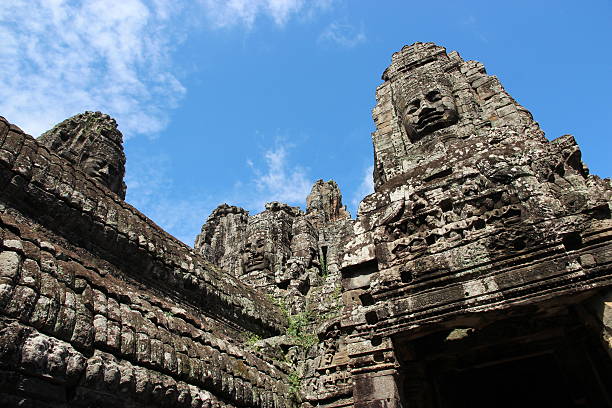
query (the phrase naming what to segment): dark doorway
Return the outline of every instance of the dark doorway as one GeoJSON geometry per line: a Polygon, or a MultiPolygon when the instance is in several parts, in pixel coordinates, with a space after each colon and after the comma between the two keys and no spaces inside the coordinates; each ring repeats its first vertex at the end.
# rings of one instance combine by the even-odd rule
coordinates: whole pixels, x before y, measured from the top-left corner
{"type": "Polygon", "coordinates": [[[518,408],[545,407],[568,408],[578,407],[583,405],[575,405],[568,393],[568,385],[557,362],[551,353],[527,358],[469,369],[446,375],[440,382],[440,395],[444,400],[443,406],[450,408],[518,408]]]}
{"type": "Polygon", "coordinates": [[[400,364],[399,377],[402,406],[421,408],[528,408],[532,407],[579,408],[612,408],[612,397],[610,385],[612,381],[612,364],[599,339],[583,322],[573,309],[567,308],[546,316],[523,315],[497,320],[477,328],[459,328],[434,332],[424,336],[409,339],[399,336],[394,339],[394,345],[400,364]]]}

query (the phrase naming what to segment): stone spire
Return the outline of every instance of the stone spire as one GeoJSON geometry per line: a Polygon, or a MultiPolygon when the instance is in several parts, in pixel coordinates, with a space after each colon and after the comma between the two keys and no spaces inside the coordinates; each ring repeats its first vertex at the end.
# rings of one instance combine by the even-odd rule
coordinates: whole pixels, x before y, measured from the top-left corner
{"type": "Polygon", "coordinates": [[[446,49],[434,43],[417,43],[404,47],[393,55],[391,65],[384,71],[382,78],[385,82],[377,88],[377,104],[373,111],[373,116],[377,129],[373,134],[375,161],[374,181],[376,190],[390,180],[425,162],[430,162],[440,157],[440,151],[448,139],[465,138],[483,129],[512,128],[519,132],[529,129],[531,133],[542,133],[529,112],[515,101],[504,89],[496,77],[487,75],[484,65],[476,61],[464,61],[457,52],[446,53],[446,49]]]}
{"type": "Polygon", "coordinates": [[[331,180],[326,182],[319,180],[313,186],[311,192],[306,199],[307,213],[310,217],[319,220],[315,223],[324,225],[337,220],[350,218],[350,214],[342,203],[342,196],[339,188],[335,181],[331,180]]]}
{"type": "Polygon", "coordinates": [[[108,115],[98,112],[87,111],[65,120],[40,136],[38,141],[70,162],[78,166],[88,175],[99,182],[124,199],[126,192],[126,186],[123,180],[125,173],[125,156],[123,148],[123,137],[117,126],[116,121],[108,115]]]}
{"type": "Polygon", "coordinates": [[[214,264],[233,274],[237,274],[240,263],[240,256],[248,219],[248,212],[242,208],[229,205],[224,203],[218,206],[211,214],[202,227],[201,232],[196,238],[194,246],[195,250],[200,253],[208,260],[214,264]]]}

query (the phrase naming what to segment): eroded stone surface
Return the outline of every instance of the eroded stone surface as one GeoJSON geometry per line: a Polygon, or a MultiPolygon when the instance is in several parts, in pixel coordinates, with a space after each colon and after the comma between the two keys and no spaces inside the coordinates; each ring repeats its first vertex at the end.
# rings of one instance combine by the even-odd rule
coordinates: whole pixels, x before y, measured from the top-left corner
{"type": "MultiPolygon", "coordinates": [[[[383,74],[384,83],[377,90],[377,104],[372,114],[378,129],[372,134],[375,152],[375,193],[362,200],[352,239],[346,247],[342,267],[344,297],[355,300],[351,303],[344,302],[343,326],[354,371],[362,371],[356,378],[355,406],[374,404],[380,401],[395,401],[389,406],[399,406],[401,398],[394,387],[430,387],[432,378],[423,377],[418,385],[393,371],[385,381],[393,385],[379,395],[368,390],[376,386],[380,372],[397,365],[423,371],[434,354],[414,352],[418,338],[435,332],[456,344],[470,344],[469,337],[458,333],[478,331],[494,321],[504,321],[498,310],[515,310],[537,321],[582,301],[586,291],[610,285],[610,243],[604,249],[595,242],[610,241],[610,181],[591,176],[580,159],[580,151],[571,135],[548,141],[530,115],[505,92],[497,79],[487,75],[483,65],[474,61],[463,61],[456,52],[448,54],[441,46],[417,43],[393,55],[392,64],[383,74]],[[567,306],[540,306],[536,311],[521,312],[521,306],[542,304],[552,299],[567,306]],[[394,338],[394,346],[384,340],[394,338]]],[[[425,404],[432,394],[404,396],[404,403],[425,404]]]]}
{"type": "MultiPolygon", "coordinates": [[[[307,212],[278,202],[267,203],[263,212],[253,215],[238,207],[223,204],[216,208],[208,218],[195,242],[195,249],[213,263],[224,268],[250,286],[260,289],[283,305],[290,314],[305,313],[309,308],[321,306],[322,313],[330,308],[329,302],[309,299],[310,290],[321,291],[331,273],[338,283],[337,253],[345,234],[335,231],[351,223],[350,216],[342,204],[342,197],[336,182],[319,180],[314,185],[311,193],[307,198],[307,212]]],[[[337,286],[331,282],[331,291],[337,286]]],[[[330,303],[338,303],[336,299],[330,303]]]]}
{"type": "Polygon", "coordinates": [[[107,115],[100,112],[88,112],[73,116],[58,124],[50,130],[44,133],[38,138],[39,142],[80,168],[88,175],[107,187],[124,199],[126,192],[126,185],[123,180],[125,173],[125,156],[123,148],[123,136],[119,130],[114,119],[107,115]]]}
{"type": "Polygon", "coordinates": [[[320,227],[337,220],[343,220],[351,217],[345,206],[342,205],[342,198],[338,185],[332,180],[325,182],[319,179],[313,186],[312,190],[306,201],[307,213],[312,220],[314,224],[320,227]]]}
{"type": "Polygon", "coordinates": [[[268,299],[217,268],[162,230],[140,213],[62,158],[0,118],[1,191],[0,302],[0,400],[3,406],[99,406],[104,403],[116,406],[252,406],[266,407],[292,405],[294,400],[287,378],[289,367],[244,348],[241,341],[243,332],[252,332],[264,337],[279,333],[286,327],[286,317],[268,299]]]}
{"type": "Polygon", "coordinates": [[[90,112],[67,119],[36,141],[0,117],[0,406],[253,407],[401,407],[488,406],[498,399],[522,407],[525,382],[540,384],[530,391],[530,402],[559,406],[605,406],[612,398],[601,380],[612,377],[610,342],[610,287],[612,283],[612,183],[589,174],[573,136],[566,135],[549,142],[532,118],[481,65],[431,43],[415,43],[394,54],[377,92],[373,132],[375,192],[362,200],[356,221],[350,218],[335,182],[318,180],[306,200],[306,211],[273,201],[259,215],[225,204],[212,211],[192,249],[177,241],[121,199],[124,158],[116,123],[103,114],[90,112]],[[505,395],[500,383],[513,390],[505,395]]]}

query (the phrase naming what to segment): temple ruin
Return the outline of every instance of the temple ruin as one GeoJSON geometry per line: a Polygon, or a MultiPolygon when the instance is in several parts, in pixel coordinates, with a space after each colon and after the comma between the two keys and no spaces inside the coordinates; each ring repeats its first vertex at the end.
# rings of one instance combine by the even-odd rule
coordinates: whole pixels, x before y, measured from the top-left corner
{"type": "Polygon", "coordinates": [[[612,407],[612,181],[589,174],[573,136],[567,135],[549,141],[532,117],[479,62],[467,60],[432,43],[415,43],[395,53],[376,91],[373,140],[375,192],[362,200],[355,220],[349,215],[336,182],[318,180],[306,200],[306,210],[273,201],[258,215],[224,203],[208,216],[192,248],[181,243],[125,201],[123,136],[112,118],[99,112],[86,112],[68,119],[35,139],[0,116],[0,407],[191,407],[459,408],[466,407],[612,407]]]}

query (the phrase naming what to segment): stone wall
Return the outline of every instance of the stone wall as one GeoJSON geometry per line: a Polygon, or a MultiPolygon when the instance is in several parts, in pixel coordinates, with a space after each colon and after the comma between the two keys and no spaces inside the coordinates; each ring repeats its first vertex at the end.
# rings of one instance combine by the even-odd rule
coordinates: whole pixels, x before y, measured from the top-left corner
{"type": "Polygon", "coordinates": [[[354,222],[343,205],[340,190],[335,182],[319,180],[314,185],[308,198],[306,211],[277,202],[267,203],[265,211],[251,216],[243,209],[225,204],[220,205],[208,218],[195,242],[195,249],[212,262],[223,265],[236,277],[250,286],[260,289],[276,302],[286,314],[289,324],[286,334],[257,340],[253,346],[281,360],[291,362],[293,378],[298,379],[303,400],[316,404],[327,400],[350,396],[351,389],[346,350],[339,330],[339,318],[342,305],[340,270],[341,256],[346,239],[350,235],[354,222]]]}
{"type": "Polygon", "coordinates": [[[245,349],[240,341],[244,333],[252,332],[267,336],[284,331],[286,317],[263,296],[216,268],[81,171],[3,119],[0,123],[0,157],[2,249],[0,256],[0,285],[2,398],[7,407],[24,403],[29,406],[187,406],[285,406],[292,405],[286,366],[245,349]]]}

